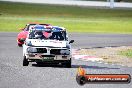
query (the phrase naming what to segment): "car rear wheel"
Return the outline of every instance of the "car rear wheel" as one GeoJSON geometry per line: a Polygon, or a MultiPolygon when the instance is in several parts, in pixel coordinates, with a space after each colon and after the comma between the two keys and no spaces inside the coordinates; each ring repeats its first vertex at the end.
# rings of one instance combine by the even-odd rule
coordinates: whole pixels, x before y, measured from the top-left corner
{"type": "Polygon", "coordinates": [[[18,44],[19,47],[22,47],[22,44],[18,44]]]}
{"type": "Polygon", "coordinates": [[[23,66],[28,66],[29,64],[28,59],[27,61],[26,56],[24,56],[23,62],[23,66]]]}

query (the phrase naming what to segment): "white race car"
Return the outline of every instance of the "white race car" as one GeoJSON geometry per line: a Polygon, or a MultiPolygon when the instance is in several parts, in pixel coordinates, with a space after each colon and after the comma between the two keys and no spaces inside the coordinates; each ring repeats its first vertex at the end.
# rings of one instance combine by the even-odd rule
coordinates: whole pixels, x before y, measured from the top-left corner
{"type": "Polygon", "coordinates": [[[71,60],[72,56],[71,51],[71,47],[70,43],[72,43],[75,41],[73,40],[69,41],[68,38],[68,34],[66,33],[66,29],[64,28],[58,27],[56,26],[48,27],[40,25],[36,25],[31,29],[30,29],[27,37],[24,44],[23,45],[23,58],[24,56],[23,62],[23,66],[28,66],[29,64],[29,62],[36,62],[38,64],[50,63],[51,64],[53,63],[65,65],[67,67],[71,67],[71,60]]]}

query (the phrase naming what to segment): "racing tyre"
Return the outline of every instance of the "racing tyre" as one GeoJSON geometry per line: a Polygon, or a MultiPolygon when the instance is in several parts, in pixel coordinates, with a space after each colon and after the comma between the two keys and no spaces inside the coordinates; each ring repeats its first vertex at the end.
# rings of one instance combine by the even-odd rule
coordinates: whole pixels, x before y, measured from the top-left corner
{"type": "Polygon", "coordinates": [[[22,47],[22,44],[18,44],[19,47],[22,47]]]}
{"type": "Polygon", "coordinates": [[[67,68],[71,68],[71,58],[70,60],[65,63],[65,64],[67,68]]]}
{"type": "Polygon", "coordinates": [[[25,56],[24,57],[23,62],[23,66],[28,66],[29,64],[29,63],[25,56]]]}

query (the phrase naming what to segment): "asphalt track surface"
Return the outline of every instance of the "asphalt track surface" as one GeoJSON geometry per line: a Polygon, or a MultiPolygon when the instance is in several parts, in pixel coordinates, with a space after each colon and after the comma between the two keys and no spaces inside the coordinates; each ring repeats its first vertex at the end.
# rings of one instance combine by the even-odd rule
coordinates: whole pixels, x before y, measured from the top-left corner
{"type": "MultiPolygon", "coordinates": [[[[92,74],[110,74],[108,73],[116,74],[120,74],[120,73],[124,74],[128,74],[132,75],[132,68],[123,66],[107,64],[94,62],[87,62],[79,60],[72,60],[72,68],[66,68],[58,66],[53,65],[47,66],[48,65],[40,66],[39,66],[34,63],[31,64],[27,67],[23,67],[22,64],[23,57],[22,54],[22,48],[18,47],[17,46],[16,39],[17,33],[0,33],[0,88],[119,88],[132,88],[132,83],[126,84],[86,84],[83,86],[78,85],[76,81],[76,77],[77,69],[80,65],[81,66],[86,69],[87,73],[92,74]]],[[[75,40],[75,44],[73,44],[73,47],[77,48],[80,47],[91,47],[95,46],[98,47],[102,46],[103,47],[109,45],[107,46],[116,45],[131,45],[132,43],[132,35],[124,35],[108,34],[110,35],[104,34],[85,34],[73,33],[69,35],[72,37],[70,38],[75,40]]]]}
{"type": "Polygon", "coordinates": [[[73,48],[95,48],[110,47],[125,46],[132,46],[132,34],[101,34],[89,33],[91,34],[85,33],[71,33],[73,34],[69,34],[69,38],[75,40],[75,42],[73,44],[73,48]]]}

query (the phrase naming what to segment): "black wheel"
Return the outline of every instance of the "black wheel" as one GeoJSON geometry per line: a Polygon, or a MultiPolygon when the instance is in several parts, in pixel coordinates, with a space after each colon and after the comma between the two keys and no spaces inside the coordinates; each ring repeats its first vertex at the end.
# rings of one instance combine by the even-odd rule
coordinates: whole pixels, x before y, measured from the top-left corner
{"type": "Polygon", "coordinates": [[[28,66],[29,64],[29,63],[25,56],[24,57],[23,62],[23,66],[28,66]]]}
{"type": "Polygon", "coordinates": [[[22,44],[18,44],[19,47],[22,47],[22,44]]]}
{"type": "Polygon", "coordinates": [[[71,59],[69,60],[65,63],[65,65],[67,68],[71,68],[71,59]]]}

